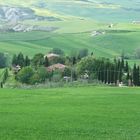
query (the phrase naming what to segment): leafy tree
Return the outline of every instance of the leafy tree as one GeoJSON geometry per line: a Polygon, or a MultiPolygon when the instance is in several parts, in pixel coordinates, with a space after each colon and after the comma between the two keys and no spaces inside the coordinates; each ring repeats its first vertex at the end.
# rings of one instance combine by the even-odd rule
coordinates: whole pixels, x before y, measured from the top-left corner
{"type": "Polygon", "coordinates": [[[53,72],[52,80],[55,82],[59,82],[62,78],[62,72],[58,70],[57,70],[53,72]]]}
{"type": "Polygon", "coordinates": [[[36,84],[40,83],[40,78],[38,73],[34,73],[30,78],[29,83],[33,85],[36,84]]]}
{"type": "Polygon", "coordinates": [[[89,71],[87,72],[92,73],[95,69],[95,59],[92,57],[88,57],[83,59],[78,63],[77,69],[79,74],[84,74],[86,70],[87,71],[89,71]]]}
{"type": "Polygon", "coordinates": [[[34,75],[34,70],[30,67],[24,67],[17,75],[17,80],[21,82],[22,83],[30,84],[31,80],[30,82],[31,77],[34,75]]]}
{"type": "Polygon", "coordinates": [[[71,69],[69,68],[65,68],[62,74],[63,77],[66,76],[70,77],[71,75],[71,69]]]}
{"type": "Polygon", "coordinates": [[[40,53],[39,53],[35,55],[34,56],[32,60],[32,65],[36,67],[43,66],[44,64],[44,55],[40,53]]]}
{"type": "Polygon", "coordinates": [[[40,69],[39,67],[37,71],[40,81],[41,82],[45,82],[46,78],[49,78],[47,70],[45,67],[40,67],[40,69]]]}

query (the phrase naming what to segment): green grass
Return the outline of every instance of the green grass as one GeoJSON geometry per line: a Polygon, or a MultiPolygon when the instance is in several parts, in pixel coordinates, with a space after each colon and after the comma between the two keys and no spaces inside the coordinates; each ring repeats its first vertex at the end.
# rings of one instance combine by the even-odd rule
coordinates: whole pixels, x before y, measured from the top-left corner
{"type": "Polygon", "coordinates": [[[65,33],[50,33],[40,32],[20,33],[14,33],[14,36],[12,36],[12,33],[6,34],[1,35],[0,44],[1,52],[7,53],[10,55],[12,55],[16,53],[22,52],[26,55],[32,56],[37,53],[41,52],[42,53],[46,53],[53,48],[60,48],[65,51],[66,54],[68,54],[73,50],[78,50],[82,48],[88,48],[90,52],[93,51],[95,55],[95,56],[108,57],[113,58],[117,56],[120,56],[122,52],[123,51],[130,56],[134,54],[137,47],[138,49],[140,45],[139,38],[140,32],[129,32],[123,31],[117,32],[115,30],[111,31],[106,31],[106,34],[92,37],[91,32],[81,33],[69,33],[71,34],[65,33]]]}
{"type": "Polygon", "coordinates": [[[6,89],[0,90],[0,139],[3,140],[28,140],[26,139],[35,140],[69,140],[73,139],[80,140],[88,140],[92,139],[97,140],[140,140],[140,113],[139,109],[140,103],[140,99],[139,88],[112,88],[83,87],[81,88],[73,88],[51,89],[25,90],[16,90],[6,89]]]}

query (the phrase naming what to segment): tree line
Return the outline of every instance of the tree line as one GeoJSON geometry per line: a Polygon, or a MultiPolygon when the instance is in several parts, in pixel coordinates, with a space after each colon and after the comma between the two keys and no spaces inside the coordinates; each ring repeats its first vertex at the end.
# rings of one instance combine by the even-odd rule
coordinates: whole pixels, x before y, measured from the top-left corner
{"type": "Polygon", "coordinates": [[[102,82],[103,83],[108,84],[112,84],[116,85],[122,82],[126,85],[129,85],[140,86],[140,68],[136,63],[132,69],[129,64],[127,60],[126,62],[122,56],[120,59],[116,59],[112,60],[105,58],[95,58],[93,52],[89,54],[88,49],[82,49],[78,51],[73,52],[68,56],[66,56],[64,52],[60,49],[54,48],[50,51],[50,53],[54,53],[59,55],[61,57],[57,57],[51,60],[50,60],[41,53],[36,54],[31,58],[27,56],[24,56],[21,52],[18,54],[13,55],[12,61],[12,65],[13,67],[18,65],[22,68],[21,69],[15,76],[16,80],[20,81],[22,83],[30,84],[43,83],[47,80],[52,81],[58,81],[56,82],[62,81],[64,77],[70,77],[71,79],[70,81],[81,79],[92,81],[96,79],[97,80],[102,82]],[[50,66],[59,63],[66,65],[67,67],[62,71],[57,70],[49,72],[46,68],[50,66]],[[84,76],[87,75],[87,77],[84,76]]]}

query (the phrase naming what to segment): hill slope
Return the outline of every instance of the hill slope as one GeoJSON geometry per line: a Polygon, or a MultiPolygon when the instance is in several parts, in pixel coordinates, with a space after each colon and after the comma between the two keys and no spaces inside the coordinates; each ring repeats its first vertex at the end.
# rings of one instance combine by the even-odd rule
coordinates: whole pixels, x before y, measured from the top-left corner
{"type": "Polygon", "coordinates": [[[0,29],[3,31],[0,35],[0,50],[10,56],[21,51],[29,56],[33,56],[34,54],[39,52],[46,53],[52,48],[57,47],[63,49],[68,55],[72,50],[76,50],[82,48],[87,48],[91,51],[94,51],[95,55],[98,56],[112,57],[120,56],[123,50],[129,56],[134,55],[136,49],[140,47],[139,34],[140,36],[140,26],[139,22],[140,18],[140,4],[138,0],[129,1],[129,0],[120,1],[108,0],[97,0],[99,1],[91,0],[52,0],[39,0],[35,1],[33,0],[27,1],[7,0],[0,0],[0,18],[1,22],[0,29]],[[23,16],[21,18],[21,12],[23,16]],[[133,24],[132,21],[136,21],[133,24]]]}

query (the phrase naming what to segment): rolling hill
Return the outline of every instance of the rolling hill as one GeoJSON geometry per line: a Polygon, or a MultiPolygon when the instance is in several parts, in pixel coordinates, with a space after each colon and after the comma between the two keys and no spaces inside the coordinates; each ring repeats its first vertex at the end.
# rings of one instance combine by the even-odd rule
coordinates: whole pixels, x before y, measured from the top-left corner
{"type": "Polygon", "coordinates": [[[128,0],[121,1],[109,0],[68,0],[69,1],[63,0],[38,0],[36,1],[32,0],[28,1],[6,0],[0,0],[0,32],[1,30],[0,38],[0,51],[11,57],[15,53],[22,52],[32,57],[34,54],[39,52],[46,53],[52,48],[57,47],[63,49],[68,55],[73,50],[77,50],[83,48],[88,48],[90,51],[94,51],[95,56],[111,57],[112,58],[120,56],[122,52],[126,52],[124,53],[132,59],[135,54],[135,50],[140,47],[140,43],[139,39],[140,33],[140,26],[139,22],[140,18],[140,2],[137,0],[130,1],[128,0]]]}

